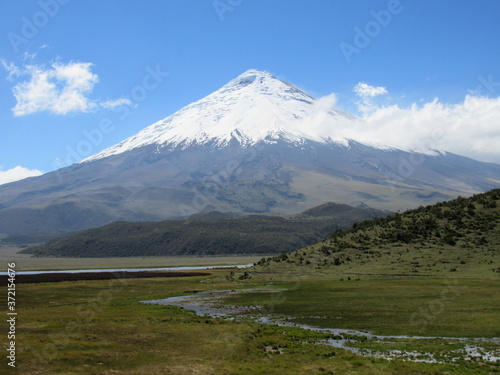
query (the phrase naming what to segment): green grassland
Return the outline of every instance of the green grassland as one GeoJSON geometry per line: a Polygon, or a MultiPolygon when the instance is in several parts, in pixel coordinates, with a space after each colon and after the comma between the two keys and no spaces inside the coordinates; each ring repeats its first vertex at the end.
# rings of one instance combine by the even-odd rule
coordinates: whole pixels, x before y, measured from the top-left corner
{"type": "MultiPolygon", "coordinates": [[[[15,370],[6,367],[7,358],[0,366],[11,373],[26,374],[249,374],[492,374],[500,372],[500,363],[470,358],[458,352],[465,344],[476,345],[499,356],[499,343],[493,340],[479,344],[473,339],[500,337],[499,251],[500,247],[500,190],[466,199],[461,199],[359,224],[350,231],[336,233],[323,241],[294,252],[264,259],[249,270],[212,270],[209,277],[137,279],[27,284],[17,285],[17,366],[15,370]],[[199,291],[244,289],[267,288],[270,292],[234,294],[218,300],[219,304],[252,307],[251,311],[232,320],[198,316],[181,307],[143,304],[139,301],[194,294],[199,291]],[[415,337],[375,339],[351,335],[340,336],[353,348],[389,353],[395,350],[430,353],[444,363],[427,363],[369,357],[319,343],[339,337],[324,331],[314,331],[295,326],[266,325],[256,322],[255,315],[323,328],[345,328],[389,336],[395,335],[426,336],[423,340],[415,337]],[[454,338],[468,338],[465,342],[454,338]]],[[[1,332],[8,332],[5,319],[0,325],[1,332]]]]}
{"type": "MultiPolygon", "coordinates": [[[[261,325],[246,317],[233,321],[220,318],[200,317],[180,307],[143,304],[139,301],[193,293],[197,291],[262,287],[284,291],[271,294],[240,294],[226,301],[230,304],[257,304],[267,314],[291,315],[299,322],[321,326],[363,329],[390,334],[415,333],[421,327],[410,324],[411,313],[440,297],[444,286],[443,279],[416,280],[412,278],[369,279],[349,282],[327,277],[304,277],[300,280],[272,282],[252,279],[240,280],[231,278],[229,270],[214,270],[211,277],[139,279],[100,281],[85,281],[18,285],[17,366],[11,373],[28,374],[319,374],[486,374],[500,371],[500,365],[473,361],[454,364],[436,364],[395,361],[360,356],[344,350],[317,344],[318,340],[327,339],[329,335],[299,328],[261,325]]],[[[495,324],[498,302],[498,285],[486,280],[458,279],[460,295],[452,301],[446,302],[444,310],[429,319],[421,335],[478,336],[499,336],[495,324]]],[[[367,348],[400,347],[441,351],[455,349],[457,342],[414,342],[410,340],[390,344],[368,341],[358,344],[367,348]]],[[[6,333],[7,327],[4,321],[1,329],[6,333]]]]}
{"type": "Polygon", "coordinates": [[[410,335],[464,337],[500,337],[499,313],[500,299],[500,281],[480,279],[440,279],[430,278],[426,279],[404,278],[370,279],[358,281],[342,282],[324,277],[310,277],[297,280],[294,284],[283,283],[282,287],[286,289],[278,295],[274,293],[262,294],[241,294],[228,298],[228,303],[246,306],[261,306],[261,312],[290,317],[292,322],[326,328],[356,329],[383,335],[410,335]]]}

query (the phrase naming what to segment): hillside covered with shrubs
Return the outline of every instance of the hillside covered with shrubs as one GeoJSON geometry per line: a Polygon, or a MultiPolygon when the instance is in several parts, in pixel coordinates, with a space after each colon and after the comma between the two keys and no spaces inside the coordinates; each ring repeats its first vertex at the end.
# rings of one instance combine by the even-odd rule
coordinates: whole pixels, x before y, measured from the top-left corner
{"type": "Polygon", "coordinates": [[[299,266],[317,270],[324,269],[336,270],[340,272],[390,274],[394,273],[419,275],[434,274],[438,272],[455,272],[468,271],[494,273],[500,274],[500,188],[485,193],[440,203],[388,216],[355,223],[351,230],[339,230],[320,242],[291,253],[261,260],[258,265],[263,268],[299,266]]]}

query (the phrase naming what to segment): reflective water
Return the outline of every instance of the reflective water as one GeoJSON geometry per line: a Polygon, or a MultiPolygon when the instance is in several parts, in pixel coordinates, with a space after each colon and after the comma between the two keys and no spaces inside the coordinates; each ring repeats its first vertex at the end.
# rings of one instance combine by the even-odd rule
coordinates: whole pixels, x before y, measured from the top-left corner
{"type": "Polygon", "coordinates": [[[258,322],[264,324],[292,327],[297,327],[318,332],[330,334],[331,338],[317,342],[317,343],[347,350],[363,356],[382,358],[391,360],[396,359],[417,362],[440,363],[451,363],[461,360],[480,360],[488,362],[500,362],[500,349],[486,351],[480,343],[492,343],[500,346],[500,338],[473,338],[426,336],[409,336],[399,335],[391,336],[377,335],[367,332],[348,329],[321,328],[290,322],[288,317],[272,317],[260,315],[252,315],[256,309],[224,305],[221,300],[225,296],[238,293],[270,292],[271,291],[280,292],[279,290],[259,289],[246,289],[244,290],[232,290],[205,292],[192,295],[173,297],[157,300],[144,301],[142,303],[178,306],[193,311],[198,315],[233,319],[238,315],[244,314],[258,322]],[[367,339],[387,344],[399,340],[438,340],[452,340],[463,344],[463,349],[454,350],[446,354],[440,354],[438,359],[434,353],[425,352],[392,350],[383,352],[352,346],[367,339]]]}
{"type": "MultiPolygon", "coordinates": [[[[75,273],[85,273],[89,272],[93,273],[98,272],[130,272],[153,271],[173,271],[196,270],[202,270],[222,268],[247,268],[253,266],[253,264],[245,264],[247,265],[216,266],[198,266],[176,267],[147,268],[125,268],[115,269],[117,268],[109,269],[86,269],[68,270],[64,270],[26,271],[17,271],[15,275],[28,275],[40,274],[75,273]]],[[[0,275],[7,275],[7,272],[0,272],[0,275]]]]}

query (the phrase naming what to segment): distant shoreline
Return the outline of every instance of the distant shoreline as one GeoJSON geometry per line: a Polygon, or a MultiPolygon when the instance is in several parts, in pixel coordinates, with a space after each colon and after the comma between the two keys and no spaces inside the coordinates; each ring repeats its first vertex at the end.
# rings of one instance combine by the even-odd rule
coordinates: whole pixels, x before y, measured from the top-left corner
{"type": "Polygon", "coordinates": [[[56,282],[70,281],[95,280],[110,280],[119,279],[142,278],[171,277],[184,277],[209,276],[210,272],[189,272],[167,271],[155,271],[123,272],[90,272],[68,273],[48,273],[26,274],[16,274],[16,281],[18,284],[23,283],[33,283],[56,282]]]}
{"type": "Polygon", "coordinates": [[[162,268],[171,267],[202,267],[225,266],[235,266],[245,264],[252,264],[258,261],[263,257],[274,256],[275,255],[250,255],[240,256],[236,255],[210,256],[201,257],[197,256],[183,256],[141,257],[121,257],[99,258],[39,257],[34,257],[28,254],[18,254],[23,248],[14,246],[0,246],[0,271],[6,271],[6,267],[7,263],[15,262],[17,272],[30,271],[65,271],[89,269],[93,270],[102,269],[162,268]]]}

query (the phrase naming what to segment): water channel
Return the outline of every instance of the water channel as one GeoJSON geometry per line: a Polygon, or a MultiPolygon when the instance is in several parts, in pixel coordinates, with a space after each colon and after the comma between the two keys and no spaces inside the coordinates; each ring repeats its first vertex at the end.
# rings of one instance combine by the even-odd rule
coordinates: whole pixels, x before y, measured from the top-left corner
{"type": "MultiPolygon", "coordinates": [[[[224,297],[239,293],[249,293],[270,292],[270,289],[246,289],[244,290],[229,290],[201,292],[197,294],[173,297],[157,300],[143,301],[143,303],[152,304],[177,306],[193,311],[198,315],[229,319],[236,319],[240,316],[250,317],[255,321],[262,324],[275,325],[287,327],[295,327],[328,334],[330,338],[318,341],[317,344],[326,345],[347,350],[360,355],[395,360],[395,359],[418,362],[439,363],[453,363],[463,360],[467,361],[500,362],[500,338],[471,338],[427,336],[390,336],[378,335],[367,332],[349,329],[321,328],[291,322],[289,317],[279,316],[267,316],[257,312],[257,310],[222,304],[224,297]],[[386,344],[395,343],[399,340],[445,340],[462,344],[462,349],[450,350],[447,354],[425,353],[415,351],[389,350],[384,352],[363,348],[356,345],[367,340],[386,344]],[[485,344],[496,348],[488,350],[484,348],[485,344]]],[[[278,293],[282,290],[274,290],[278,293]]]]}

